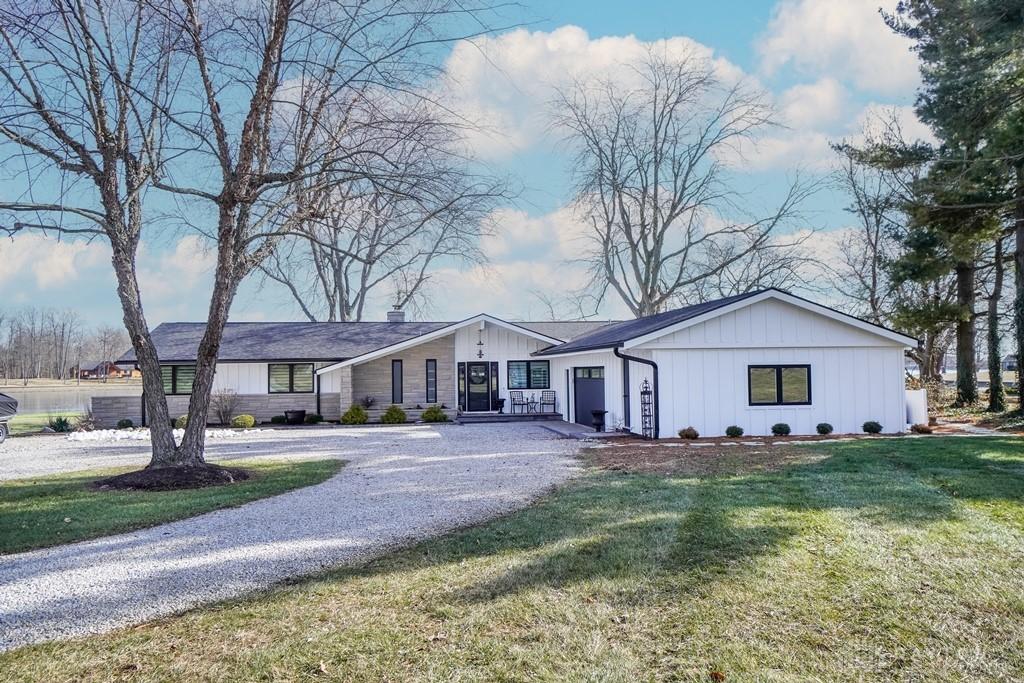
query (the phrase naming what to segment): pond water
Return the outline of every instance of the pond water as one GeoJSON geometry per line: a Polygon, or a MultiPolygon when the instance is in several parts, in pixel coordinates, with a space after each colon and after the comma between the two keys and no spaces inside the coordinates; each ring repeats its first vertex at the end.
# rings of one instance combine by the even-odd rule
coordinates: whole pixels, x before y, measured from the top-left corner
{"type": "Polygon", "coordinates": [[[84,383],[80,385],[52,386],[39,387],[7,386],[0,385],[0,392],[9,395],[19,401],[18,413],[22,414],[72,412],[84,412],[88,409],[92,395],[122,396],[141,396],[142,390],[141,384],[120,384],[84,383]]]}

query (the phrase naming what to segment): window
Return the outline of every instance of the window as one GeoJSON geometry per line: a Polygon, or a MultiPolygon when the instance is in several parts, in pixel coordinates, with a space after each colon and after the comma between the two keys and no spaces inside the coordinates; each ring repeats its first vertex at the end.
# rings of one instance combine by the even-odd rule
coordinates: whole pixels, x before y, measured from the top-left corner
{"type": "Polygon", "coordinates": [[[749,404],[753,406],[782,405],[810,405],[811,399],[810,365],[753,365],[748,367],[749,397],[749,404]]]}
{"type": "Polygon", "coordinates": [[[549,361],[508,361],[508,389],[550,389],[550,376],[549,361]]]}
{"type": "Polygon", "coordinates": [[[303,363],[299,364],[268,364],[268,389],[269,393],[312,393],[314,389],[313,370],[313,364],[303,363]]]}
{"type": "Polygon", "coordinates": [[[585,367],[583,368],[575,368],[575,377],[582,379],[604,379],[604,367],[585,367]]]}
{"type": "Polygon", "coordinates": [[[186,395],[191,394],[193,384],[195,377],[195,366],[174,365],[176,366],[161,366],[161,375],[164,393],[168,395],[186,395]]]}
{"type": "Polygon", "coordinates": [[[437,403],[437,363],[436,359],[426,359],[426,395],[425,399],[427,403],[437,403]]]}
{"type": "Polygon", "coordinates": [[[392,403],[397,405],[403,403],[403,378],[402,359],[392,360],[392,403]]]}

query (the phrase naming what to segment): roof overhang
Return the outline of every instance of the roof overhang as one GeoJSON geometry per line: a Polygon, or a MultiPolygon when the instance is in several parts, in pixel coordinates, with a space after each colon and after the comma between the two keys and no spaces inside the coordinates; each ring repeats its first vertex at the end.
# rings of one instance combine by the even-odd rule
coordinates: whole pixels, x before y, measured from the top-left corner
{"type": "Polygon", "coordinates": [[[919,340],[901,333],[869,322],[842,312],[780,290],[770,289],[755,295],[649,333],[624,341],[621,348],[627,349],[639,346],[664,336],[687,328],[736,310],[770,299],[778,300],[881,337],[910,348],[917,346],[919,340]]]}
{"type": "Polygon", "coordinates": [[[451,324],[433,331],[350,358],[324,367],[317,370],[316,374],[320,375],[346,367],[361,364],[379,358],[388,356],[419,345],[423,343],[449,335],[460,329],[477,325],[491,324],[538,340],[553,345],[561,344],[565,341],[538,333],[522,326],[485,314],[479,314],[465,320],[451,324]]]}

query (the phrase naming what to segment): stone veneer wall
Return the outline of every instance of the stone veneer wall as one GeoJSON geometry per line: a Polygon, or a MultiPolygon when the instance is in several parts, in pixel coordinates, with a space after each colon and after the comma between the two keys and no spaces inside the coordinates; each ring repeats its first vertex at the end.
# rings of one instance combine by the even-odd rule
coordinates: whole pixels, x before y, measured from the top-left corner
{"type": "Polygon", "coordinates": [[[394,355],[380,358],[352,367],[351,398],[348,404],[342,403],[343,411],[354,401],[360,401],[366,396],[371,396],[376,400],[375,409],[391,405],[391,361],[397,359],[403,360],[403,407],[408,408],[418,405],[426,406],[426,359],[437,359],[437,404],[445,404],[453,409],[457,404],[457,393],[455,384],[454,335],[444,337],[412,347],[394,355]]]}
{"type": "Polygon", "coordinates": [[[142,398],[140,394],[133,396],[92,396],[91,401],[91,412],[101,428],[114,428],[121,419],[130,419],[135,426],[140,426],[142,421],[142,398]]]}
{"type": "MultiPolygon", "coordinates": [[[[239,402],[234,414],[249,414],[254,416],[258,422],[269,422],[272,416],[283,414],[287,410],[306,410],[308,415],[316,412],[316,393],[308,394],[283,394],[239,395],[239,402]]],[[[137,427],[142,423],[142,400],[140,396],[94,396],[91,401],[92,413],[103,428],[114,428],[118,421],[125,418],[131,419],[137,427]]],[[[338,420],[340,416],[339,409],[339,394],[321,394],[321,413],[326,420],[338,420]]],[[[189,396],[168,396],[167,400],[170,417],[174,419],[187,413],[189,396]]],[[[212,422],[217,419],[211,408],[208,420],[212,422]]]]}

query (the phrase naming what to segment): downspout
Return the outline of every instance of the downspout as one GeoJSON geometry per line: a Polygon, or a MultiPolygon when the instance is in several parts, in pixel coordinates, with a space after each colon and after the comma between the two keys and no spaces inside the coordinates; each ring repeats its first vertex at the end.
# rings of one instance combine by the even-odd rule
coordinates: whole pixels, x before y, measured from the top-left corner
{"type": "MultiPolygon", "coordinates": [[[[653,396],[653,419],[654,421],[653,438],[658,440],[660,431],[659,389],[658,378],[658,366],[654,361],[621,353],[619,347],[614,347],[612,350],[614,355],[626,361],[632,361],[644,364],[650,366],[653,371],[653,380],[652,384],[653,396]]],[[[629,398],[628,387],[624,389],[624,400],[628,406],[629,398]]],[[[629,412],[627,407],[624,412],[629,412]]]]}

